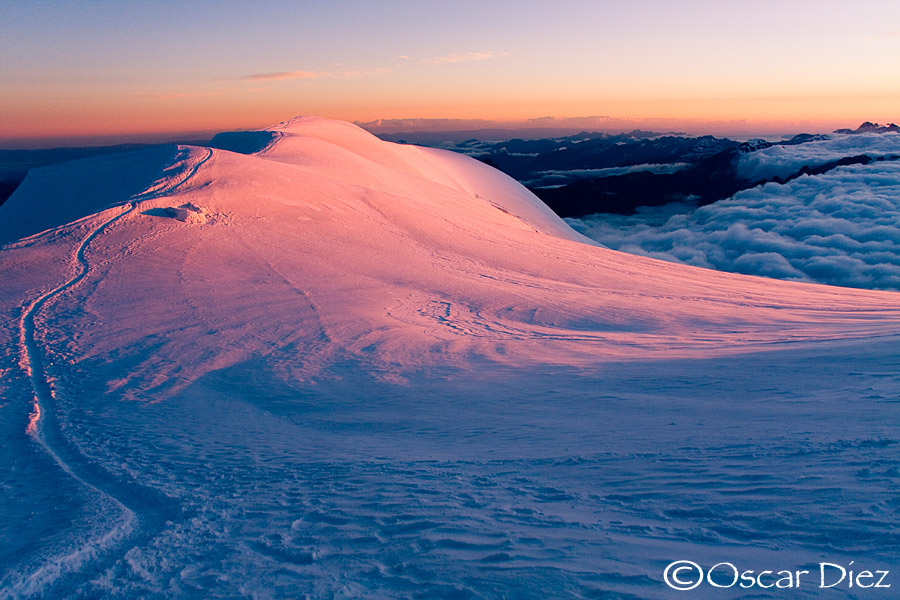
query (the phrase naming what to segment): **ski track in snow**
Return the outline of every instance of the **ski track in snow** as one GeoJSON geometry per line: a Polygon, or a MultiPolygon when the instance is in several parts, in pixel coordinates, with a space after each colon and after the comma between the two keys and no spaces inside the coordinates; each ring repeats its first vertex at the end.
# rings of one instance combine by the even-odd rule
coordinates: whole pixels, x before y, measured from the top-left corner
{"type": "Polygon", "coordinates": [[[161,189],[148,191],[132,198],[127,208],[98,225],[81,241],[74,254],[77,271],[70,279],[35,299],[23,314],[20,321],[20,349],[23,363],[33,387],[34,403],[27,431],[63,471],[120,512],[118,522],[112,529],[84,542],[80,547],[49,558],[37,569],[23,576],[3,592],[3,598],[26,597],[45,594],[47,589],[69,573],[78,572],[89,563],[100,559],[118,545],[126,543],[131,539],[149,537],[177,513],[177,508],[169,498],[134,481],[125,480],[110,473],[81,454],[75,446],[64,437],[56,418],[56,397],[45,367],[44,358],[36,337],[36,318],[48,303],[89,276],[91,269],[86,252],[92,241],[115,223],[136,210],[143,202],[170,194],[185,185],[213,155],[213,151],[207,148],[207,154],[178,179],[161,189]]]}

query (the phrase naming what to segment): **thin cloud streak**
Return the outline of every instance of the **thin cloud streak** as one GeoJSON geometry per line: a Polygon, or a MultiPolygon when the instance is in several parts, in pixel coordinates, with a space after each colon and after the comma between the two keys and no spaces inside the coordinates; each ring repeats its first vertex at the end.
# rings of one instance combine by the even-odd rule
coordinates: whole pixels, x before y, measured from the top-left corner
{"type": "Polygon", "coordinates": [[[225,93],[221,90],[210,92],[180,93],[177,92],[173,93],[139,94],[133,94],[134,96],[148,98],[168,100],[173,99],[199,98],[204,97],[222,96],[225,93]]]}
{"type": "MultiPolygon", "coordinates": [[[[337,69],[326,71],[314,71],[302,70],[249,74],[235,78],[241,81],[272,81],[330,79],[351,79],[375,76],[392,72],[393,69],[386,67],[359,67],[347,69],[337,69]]],[[[481,52],[456,52],[429,58],[415,59],[406,55],[397,56],[399,60],[424,63],[434,65],[481,61],[509,55],[509,52],[479,51],[481,52]]],[[[334,68],[340,65],[329,65],[334,68]]]]}
{"type": "MultiPolygon", "coordinates": [[[[497,53],[492,51],[484,51],[480,52],[460,52],[452,53],[441,56],[423,59],[421,61],[431,64],[451,64],[463,62],[480,61],[486,60],[502,56],[508,56],[508,52],[497,53]]],[[[408,59],[405,55],[403,58],[408,59]]]]}
{"type": "Polygon", "coordinates": [[[385,67],[378,67],[376,68],[368,69],[348,70],[341,73],[341,77],[346,78],[355,78],[368,77],[392,72],[392,69],[385,67]]]}
{"type": "Polygon", "coordinates": [[[280,72],[256,74],[252,74],[239,77],[240,80],[249,81],[276,81],[296,79],[314,79],[335,77],[334,73],[327,72],[298,70],[296,71],[280,72]]]}
{"type": "Polygon", "coordinates": [[[343,70],[323,71],[311,71],[301,70],[282,72],[265,73],[245,75],[237,78],[238,80],[247,81],[277,81],[303,79],[307,80],[322,79],[350,79],[368,77],[391,72],[391,68],[381,67],[369,68],[363,67],[343,70]]]}

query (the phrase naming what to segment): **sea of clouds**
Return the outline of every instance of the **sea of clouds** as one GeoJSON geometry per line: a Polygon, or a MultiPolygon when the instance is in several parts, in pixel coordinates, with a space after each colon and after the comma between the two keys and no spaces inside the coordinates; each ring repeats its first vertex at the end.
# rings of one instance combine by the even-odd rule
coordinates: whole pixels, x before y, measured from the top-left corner
{"type": "Polygon", "coordinates": [[[865,155],[873,158],[892,157],[900,153],[900,134],[892,133],[882,134],[870,133],[868,134],[844,135],[837,134],[802,144],[790,146],[777,145],[758,151],[742,155],[737,166],[739,175],[750,181],[767,180],[777,176],[783,179],[797,172],[804,166],[815,167],[847,157],[865,155]]]}
{"type": "Polygon", "coordinates": [[[530,187],[557,187],[583,178],[618,176],[631,173],[646,172],[657,174],[670,174],[689,167],[689,163],[646,163],[642,164],[619,167],[612,167],[593,169],[551,170],[539,171],[535,173],[536,178],[522,183],[530,187]]]}
{"type": "Polygon", "coordinates": [[[698,209],[685,204],[641,209],[634,216],[599,215],[567,220],[576,230],[614,249],[676,262],[726,271],[784,279],[863,288],[900,290],[900,162],[892,158],[900,152],[900,134],[840,136],[796,146],[777,146],[742,156],[738,171],[749,179],[790,175],[803,166],[818,166],[844,157],[864,154],[888,159],[868,164],[836,168],[822,175],[800,177],[785,184],[770,183],[737,193],[732,197],[698,209]]]}

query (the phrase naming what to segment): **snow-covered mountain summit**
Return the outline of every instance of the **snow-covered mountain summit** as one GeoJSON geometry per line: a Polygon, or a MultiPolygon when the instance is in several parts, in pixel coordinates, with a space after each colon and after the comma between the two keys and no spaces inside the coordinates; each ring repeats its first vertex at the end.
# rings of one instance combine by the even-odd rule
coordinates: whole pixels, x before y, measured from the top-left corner
{"type": "Polygon", "coordinates": [[[36,170],[2,208],[9,231],[25,234],[65,219],[72,222],[7,247],[2,260],[16,265],[26,289],[44,252],[63,262],[56,280],[71,272],[64,262],[91,231],[100,233],[83,248],[88,282],[65,292],[104,325],[90,326],[79,311],[51,325],[72,339],[71,355],[108,360],[125,348],[145,347],[136,365],[109,385],[126,385],[134,392],[181,385],[204,373],[255,356],[288,353],[284,368],[304,378],[333,363],[353,359],[391,375],[438,364],[465,367],[472,361],[577,365],[630,356],[729,353],[785,341],[848,338],[900,331],[896,296],[770,281],[673,265],[591,246],[519,184],[484,164],[451,152],[383,142],[352,124],[302,117],[271,128],[277,138],[256,155],[193,147],[167,147],[36,170]]]}
{"type": "Polygon", "coordinates": [[[167,146],[35,170],[0,210],[0,342],[1,597],[405,597],[493,597],[623,596],[669,598],[660,574],[672,559],[716,555],[716,542],[750,566],[780,564],[785,547],[800,567],[848,539],[848,562],[862,555],[888,561],[894,502],[896,365],[900,310],[897,294],[775,281],[667,263],[591,245],[519,184],[482,163],[450,152],[386,143],[349,124],[303,117],[220,145],[258,149],[252,155],[207,147],[167,146]],[[810,522],[842,523],[819,531],[810,522]]]}
{"type": "Polygon", "coordinates": [[[778,282],[675,265],[594,247],[514,180],[473,159],[445,151],[384,142],[350,123],[304,117],[271,128],[274,141],[252,156],[208,148],[170,146],[65,164],[35,171],[1,209],[7,239],[58,226],[7,247],[1,259],[20,275],[15,284],[35,290],[36,262],[51,253],[61,264],[54,280],[47,268],[38,271],[50,281],[61,281],[75,267],[65,266],[87,234],[98,233],[83,249],[87,281],[64,293],[86,308],[51,324],[70,338],[72,356],[109,360],[124,348],[143,348],[136,365],[109,385],[142,380],[132,391],[180,385],[204,373],[254,356],[290,354],[279,359],[288,371],[304,378],[333,363],[351,359],[392,375],[436,364],[464,367],[476,359],[518,365],[531,363],[577,365],[631,356],[720,354],[749,350],[779,342],[858,337],[900,332],[900,316],[895,295],[778,282]],[[86,313],[104,324],[96,327],[84,321],[86,313]]]}

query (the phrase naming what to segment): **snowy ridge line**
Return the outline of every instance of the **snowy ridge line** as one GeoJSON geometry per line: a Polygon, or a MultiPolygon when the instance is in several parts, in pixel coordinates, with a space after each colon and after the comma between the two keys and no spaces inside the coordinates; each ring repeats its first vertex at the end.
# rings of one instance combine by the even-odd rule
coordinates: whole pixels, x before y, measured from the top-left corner
{"type": "Polygon", "coordinates": [[[152,186],[146,191],[133,197],[131,201],[132,205],[132,209],[137,208],[136,203],[163,196],[173,192],[177,190],[195,175],[198,171],[213,155],[213,150],[209,148],[204,148],[208,154],[191,167],[179,180],[162,185],[158,190],[152,186]]]}
{"type": "Polygon", "coordinates": [[[280,140],[284,138],[284,132],[279,131],[275,132],[271,132],[274,134],[272,139],[263,147],[256,152],[257,155],[262,155],[273,148],[280,140]]]}
{"type": "Polygon", "coordinates": [[[39,568],[10,585],[0,584],[0,598],[29,597],[47,592],[47,587],[66,575],[77,571],[143,530],[147,539],[162,524],[176,515],[177,507],[171,499],[155,490],[115,476],[89,460],[64,438],[56,418],[56,398],[45,369],[44,358],[35,336],[35,319],[48,302],[63,292],[76,286],[90,273],[90,265],[86,257],[86,251],[91,242],[113,224],[137,209],[141,202],[167,195],[185,184],[214,153],[207,148],[207,154],[176,181],[133,197],[128,207],[96,227],[84,238],[77,248],[74,257],[78,270],[70,279],[34,300],[19,319],[21,363],[30,378],[34,392],[34,405],[26,431],[47,453],[63,471],[113,505],[121,512],[119,523],[103,534],[85,542],[81,547],[47,559],[39,568]]]}

